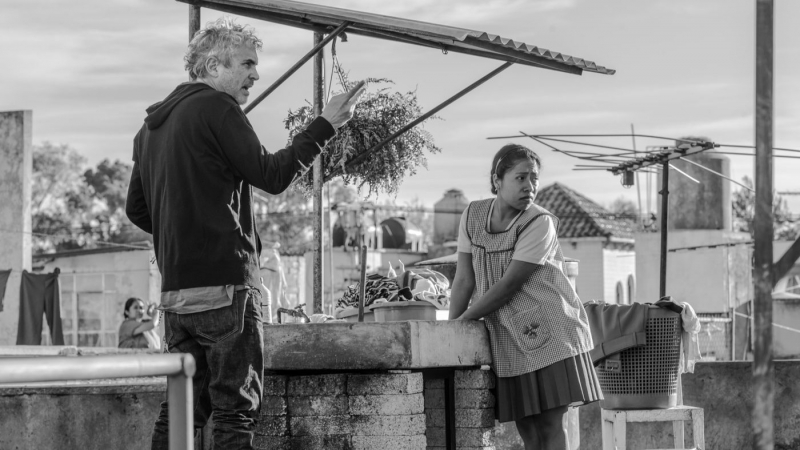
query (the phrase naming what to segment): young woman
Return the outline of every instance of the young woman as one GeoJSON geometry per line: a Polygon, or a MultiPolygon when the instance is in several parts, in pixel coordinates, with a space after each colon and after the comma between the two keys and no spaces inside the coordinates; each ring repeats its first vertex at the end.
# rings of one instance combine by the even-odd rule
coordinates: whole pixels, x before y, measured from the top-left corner
{"type": "Polygon", "coordinates": [[[497,376],[497,419],[501,422],[514,421],[527,449],[568,449],[564,417],[568,407],[586,404],[602,399],[599,383],[588,353],[593,346],[585,310],[563,271],[563,256],[557,238],[558,219],[534,202],[539,187],[540,157],[524,146],[512,144],[499,149],[493,160],[491,171],[491,191],[496,197],[471,203],[462,216],[458,240],[458,263],[451,296],[450,318],[461,320],[485,319],[490,338],[494,370],[497,376]]]}
{"type": "Polygon", "coordinates": [[[147,307],[147,314],[153,320],[144,320],[145,308],[143,300],[133,297],[126,301],[123,314],[125,318],[119,329],[119,348],[141,348],[160,349],[160,342],[154,330],[158,325],[159,321],[159,314],[155,310],[155,305],[152,304],[147,307]]]}

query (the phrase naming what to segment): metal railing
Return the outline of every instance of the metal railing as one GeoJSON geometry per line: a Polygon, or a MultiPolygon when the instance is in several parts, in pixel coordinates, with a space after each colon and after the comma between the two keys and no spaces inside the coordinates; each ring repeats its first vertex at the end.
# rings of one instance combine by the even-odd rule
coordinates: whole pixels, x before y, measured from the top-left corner
{"type": "Polygon", "coordinates": [[[192,450],[194,446],[194,438],[192,380],[196,368],[194,358],[188,354],[137,354],[131,355],[91,356],[73,357],[55,356],[2,358],[0,365],[0,384],[116,378],[160,376],[168,376],[167,388],[169,409],[169,450],[192,450]]]}

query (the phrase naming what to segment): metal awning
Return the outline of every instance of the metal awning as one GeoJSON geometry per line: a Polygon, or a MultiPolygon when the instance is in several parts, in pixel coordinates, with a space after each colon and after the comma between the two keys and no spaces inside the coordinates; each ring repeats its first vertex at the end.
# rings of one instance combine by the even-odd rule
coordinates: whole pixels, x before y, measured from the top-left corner
{"type": "Polygon", "coordinates": [[[580,75],[584,71],[612,75],[616,71],[587,60],[484,32],[382,15],[287,0],[177,0],[188,4],[327,34],[344,22],[350,22],[347,33],[435,48],[447,52],[454,52],[554,70],[580,75]]]}

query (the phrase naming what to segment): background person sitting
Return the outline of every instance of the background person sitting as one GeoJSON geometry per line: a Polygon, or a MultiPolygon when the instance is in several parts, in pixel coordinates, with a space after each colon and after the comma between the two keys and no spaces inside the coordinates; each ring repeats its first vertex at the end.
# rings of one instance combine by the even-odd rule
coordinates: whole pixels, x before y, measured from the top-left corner
{"type": "Polygon", "coordinates": [[[144,319],[145,311],[145,307],[142,299],[135,297],[130,297],[125,304],[124,315],[125,319],[120,326],[118,335],[119,339],[118,348],[127,348],[160,349],[160,343],[155,330],[159,322],[159,315],[155,311],[155,305],[151,304],[146,307],[148,319],[144,319]]]}

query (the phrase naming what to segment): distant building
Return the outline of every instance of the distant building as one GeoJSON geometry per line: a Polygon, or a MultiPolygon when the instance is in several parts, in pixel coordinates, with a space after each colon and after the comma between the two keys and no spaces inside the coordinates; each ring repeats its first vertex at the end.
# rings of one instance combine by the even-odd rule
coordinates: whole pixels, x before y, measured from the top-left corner
{"type": "Polygon", "coordinates": [[[579,274],[577,278],[576,289],[582,301],[601,300],[611,303],[626,304],[636,301],[636,255],[634,251],[634,223],[629,220],[616,217],[609,211],[583,195],[560,183],[555,183],[541,189],[537,195],[536,203],[549,211],[559,218],[558,237],[565,256],[579,260],[579,274]]]}

